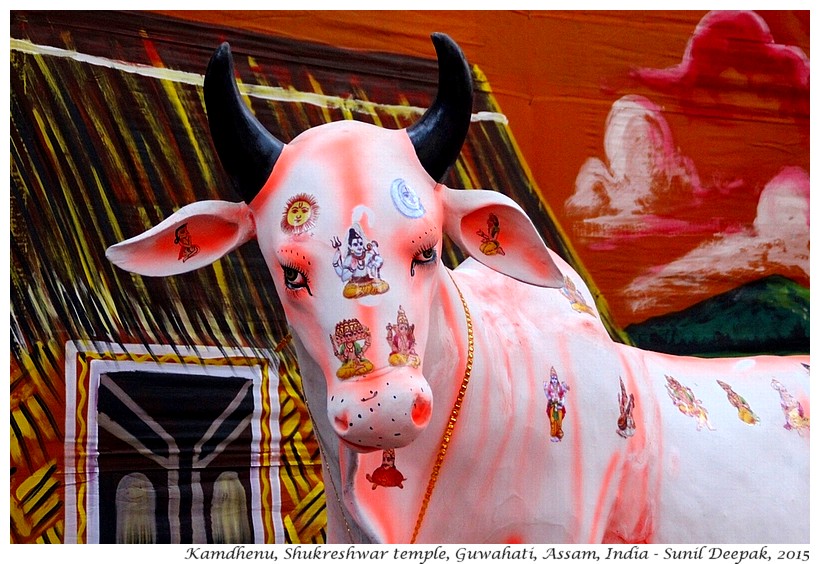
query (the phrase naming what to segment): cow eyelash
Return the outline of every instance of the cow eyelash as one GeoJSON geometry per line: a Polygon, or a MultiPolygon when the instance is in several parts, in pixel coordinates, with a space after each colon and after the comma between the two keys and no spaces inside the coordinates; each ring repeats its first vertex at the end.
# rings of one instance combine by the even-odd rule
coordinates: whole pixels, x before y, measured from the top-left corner
{"type": "Polygon", "coordinates": [[[411,263],[411,276],[414,276],[416,266],[420,266],[424,267],[433,265],[437,259],[437,252],[434,244],[425,247],[421,247],[415,254],[411,263]]]}
{"type": "Polygon", "coordinates": [[[312,296],[310,288],[308,275],[298,267],[291,265],[281,264],[284,277],[284,282],[286,289],[294,293],[304,289],[312,296]]]}

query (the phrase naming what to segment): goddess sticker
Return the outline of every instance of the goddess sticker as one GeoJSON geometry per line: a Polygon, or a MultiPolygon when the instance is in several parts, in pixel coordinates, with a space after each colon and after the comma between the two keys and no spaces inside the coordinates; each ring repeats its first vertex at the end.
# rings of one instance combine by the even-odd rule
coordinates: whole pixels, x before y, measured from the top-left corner
{"type": "Polygon", "coordinates": [[[200,251],[200,247],[192,243],[192,240],[186,222],[175,229],[175,235],[174,244],[180,245],[178,260],[185,262],[200,251]]]}
{"type": "Polygon", "coordinates": [[[802,430],[810,430],[810,419],[805,416],[803,408],[800,402],[796,400],[780,382],[773,378],[771,385],[780,395],[780,402],[786,421],[784,428],[788,430],[796,430],[802,437],[802,430]]]}
{"type": "Polygon", "coordinates": [[[734,391],[731,386],[724,382],[717,379],[717,383],[727,392],[728,401],[738,410],[738,416],[741,421],[750,425],[755,425],[760,421],[759,417],[753,413],[749,405],[746,400],[734,391]]]}
{"type": "Polygon", "coordinates": [[[391,353],[388,360],[390,365],[395,366],[405,366],[418,367],[420,364],[420,359],[415,350],[414,325],[409,324],[408,318],[400,305],[397,316],[397,321],[395,325],[388,323],[386,327],[387,331],[387,341],[391,348],[391,353]]]}
{"type": "Polygon", "coordinates": [[[635,431],[635,424],[632,412],[635,404],[633,393],[627,396],[623,380],[619,376],[620,384],[620,392],[618,396],[620,415],[617,421],[617,434],[624,438],[628,438],[634,435],[635,431]]]}
{"type": "Polygon", "coordinates": [[[384,293],[389,289],[389,284],[380,278],[380,270],[383,264],[383,259],[380,254],[377,241],[367,241],[359,224],[355,224],[348,230],[346,254],[343,258],[341,249],[342,243],[337,236],[332,239],[331,244],[336,250],[333,261],[333,265],[337,274],[346,284],[343,290],[344,297],[354,299],[370,295],[376,295],[384,293]]]}
{"type": "Polygon", "coordinates": [[[344,380],[352,377],[369,373],[374,369],[373,364],[364,356],[364,352],[368,349],[371,343],[371,335],[369,329],[363,325],[356,319],[342,321],[336,324],[334,335],[330,335],[331,344],[333,348],[334,355],[342,362],[342,366],[337,370],[337,377],[344,380]]]}
{"type": "Polygon", "coordinates": [[[319,207],[314,196],[307,194],[301,193],[292,197],[286,202],[282,217],[280,224],[282,230],[286,233],[294,235],[305,233],[314,227],[319,213],[319,207]]]}
{"type": "Polygon", "coordinates": [[[410,218],[419,218],[424,215],[425,210],[420,200],[414,190],[406,184],[403,179],[398,178],[394,180],[391,186],[391,197],[395,206],[400,213],[410,218]]]}
{"type": "Polygon", "coordinates": [[[382,456],[382,462],[381,466],[375,469],[372,474],[366,474],[366,478],[372,485],[374,491],[378,486],[387,487],[396,487],[403,489],[403,482],[406,478],[395,467],[395,449],[388,449],[383,451],[382,456]]]}
{"type": "Polygon", "coordinates": [[[490,213],[487,221],[488,233],[486,233],[480,229],[475,232],[482,238],[482,241],[479,248],[483,254],[490,256],[498,254],[501,255],[506,255],[498,240],[498,238],[500,231],[500,222],[495,214],[490,213]]]}
{"type": "Polygon", "coordinates": [[[701,401],[696,398],[690,388],[684,386],[675,379],[668,375],[665,375],[667,381],[666,388],[673,403],[683,414],[697,419],[697,430],[699,431],[705,426],[711,430],[715,430],[710,424],[708,420],[708,412],[702,406],[701,401]]]}
{"type": "Polygon", "coordinates": [[[572,309],[578,312],[587,313],[595,317],[597,317],[594,309],[587,305],[584,296],[580,293],[572,280],[569,276],[564,275],[564,284],[559,291],[570,301],[572,309]]]}
{"type": "Polygon", "coordinates": [[[550,437],[551,442],[560,442],[564,435],[562,427],[563,420],[566,414],[565,399],[566,394],[570,389],[566,382],[559,382],[557,374],[553,366],[551,367],[550,374],[550,380],[543,383],[544,392],[547,398],[547,406],[546,411],[550,424],[550,437]]]}

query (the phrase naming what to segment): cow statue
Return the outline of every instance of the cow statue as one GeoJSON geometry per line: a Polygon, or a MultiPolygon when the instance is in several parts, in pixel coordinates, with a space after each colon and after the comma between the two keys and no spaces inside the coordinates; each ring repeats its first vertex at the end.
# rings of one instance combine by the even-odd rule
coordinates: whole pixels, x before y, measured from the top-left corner
{"type": "Polygon", "coordinates": [[[809,539],[809,357],[765,357],[698,359],[649,352],[611,341],[583,279],[546,245],[519,205],[494,190],[452,190],[439,182],[460,152],[472,115],[472,73],[459,47],[447,35],[433,34],[440,72],[437,96],[425,114],[406,129],[392,130],[350,120],[312,127],[286,144],[267,131],[244,104],[236,84],[230,47],[223,43],[211,58],[204,80],[204,96],[213,141],[221,162],[245,202],[205,201],[187,205],[147,232],[108,248],[107,257],[119,267],[146,276],[169,276],[204,267],[256,237],[294,338],[308,407],[320,443],[326,489],[329,541],[339,543],[806,543],[809,539]],[[452,271],[440,261],[444,234],[470,257],[452,271]]]}

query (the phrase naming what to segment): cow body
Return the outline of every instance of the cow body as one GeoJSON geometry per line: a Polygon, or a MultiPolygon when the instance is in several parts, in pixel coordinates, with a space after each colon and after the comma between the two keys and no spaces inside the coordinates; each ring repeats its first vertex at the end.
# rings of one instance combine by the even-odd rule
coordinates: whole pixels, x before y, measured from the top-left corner
{"type": "Polygon", "coordinates": [[[460,85],[443,89],[422,121],[406,130],[388,130],[352,121],[314,127],[286,145],[267,136],[238,97],[227,47],[218,49],[206,74],[205,97],[217,149],[234,181],[251,188],[245,203],[201,202],[187,206],[147,232],[110,248],[107,257],[122,267],[146,275],[168,275],[204,267],[253,237],[258,240],[296,342],[306,400],[322,449],[331,542],[587,543],[608,542],[808,542],[808,357],[705,360],[655,354],[612,342],[597,314],[593,298],[580,276],[545,246],[524,212],[511,199],[489,190],[452,190],[435,181],[458,152],[467,124],[452,123],[441,114],[463,114],[466,65],[456,45],[439,35],[440,83],[450,74],[461,75],[460,85]],[[445,233],[471,257],[452,273],[439,259],[445,233]],[[234,120],[242,123],[238,134],[229,132],[234,120]]]}

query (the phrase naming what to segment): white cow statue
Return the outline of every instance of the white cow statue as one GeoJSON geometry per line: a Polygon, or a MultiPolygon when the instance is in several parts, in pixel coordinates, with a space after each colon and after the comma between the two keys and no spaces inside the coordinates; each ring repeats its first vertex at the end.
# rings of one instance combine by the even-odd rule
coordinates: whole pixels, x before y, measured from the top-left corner
{"type": "Polygon", "coordinates": [[[576,272],[546,246],[522,209],[508,197],[492,190],[455,190],[438,183],[461,150],[472,115],[471,71],[459,47],[445,34],[432,35],[439,62],[439,89],[432,106],[407,129],[393,130],[350,120],[310,128],[285,145],[266,130],[243,103],[236,84],[230,47],[223,43],[211,58],[205,77],[205,100],[214,146],[244,202],[205,201],[187,205],[147,232],[108,248],[107,257],[119,267],[147,276],[170,276],[206,266],[256,237],[294,337],[307,403],[322,448],[328,515],[328,541],[340,543],[805,543],[809,541],[809,358],[764,356],[707,360],[654,353],[613,342],[601,322],[589,290],[576,272]],[[471,257],[452,272],[440,260],[444,234],[471,257]]]}

